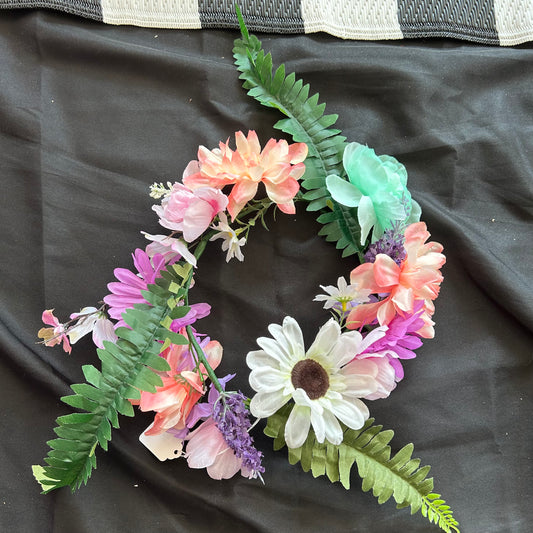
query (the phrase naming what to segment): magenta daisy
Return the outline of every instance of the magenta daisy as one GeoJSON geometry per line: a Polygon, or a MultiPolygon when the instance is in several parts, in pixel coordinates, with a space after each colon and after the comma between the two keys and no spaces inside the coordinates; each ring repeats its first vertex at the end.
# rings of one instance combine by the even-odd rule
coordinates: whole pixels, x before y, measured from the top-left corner
{"type": "Polygon", "coordinates": [[[165,261],[163,256],[159,254],[154,255],[151,259],[145,251],[137,248],[132,255],[136,273],[124,268],[115,268],[114,275],[120,281],[108,283],[107,287],[112,294],[105,296],[104,301],[109,307],[109,314],[113,319],[118,320],[117,327],[126,325],[122,318],[122,314],[128,309],[133,307],[136,303],[147,303],[140,291],[147,290],[148,285],[153,284],[160,275],[161,271],[165,269],[165,261]]]}

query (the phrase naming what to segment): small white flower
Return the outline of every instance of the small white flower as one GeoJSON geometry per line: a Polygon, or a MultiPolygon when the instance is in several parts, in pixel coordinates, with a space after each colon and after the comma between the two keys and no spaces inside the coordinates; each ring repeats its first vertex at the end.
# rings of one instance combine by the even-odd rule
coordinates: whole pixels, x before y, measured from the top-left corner
{"type": "Polygon", "coordinates": [[[70,315],[70,320],[78,319],[75,325],[68,328],[67,333],[71,344],[75,344],[79,339],[91,332],[94,344],[99,348],[103,348],[103,341],[105,340],[116,343],[117,337],[115,333],[113,323],[107,317],[105,313],[98,310],[94,307],[85,307],[78,313],[74,313],[70,315]]]}
{"type": "Polygon", "coordinates": [[[339,303],[343,313],[355,305],[369,301],[370,290],[364,289],[359,289],[358,285],[352,284],[348,285],[344,277],[338,277],[337,287],[331,285],[329,286],[319,286],[328,294],[320,294],[315,297],[313,301],[324,301],[324,309],[330,309],[339,303]]]}
{"type": "Polygon", "coordinates": [[[235,257],[240,261],[244,261],[244,256],[240,248],[247,242],[245,236],[239,239],[237,231],[231,228],[228,223],[226,213],[219,213],[219,223],[211,228],[219,231],[209,239],[212,241],[218,239],[223,239],[222,248],[223,251],[227,251],[226,258],[226,262],[235,257]]]}
{"type": "Polygon", "coordinates": [[[260,337],[257,342],[262,349],[247,353],[247,364],[251,368],[250,385],[258,393],[251,399],[250,412],[257,418],[269,417],[292,399],[295,403],[285,427],[285,440],[289,448],[297,448],[303,445],[312,426],[318,442],[322,443],[326,439],[336,446],[342,442],[343,432],[340,421],[353,430],[361,428],[370,415],[368,409],[361,399],[376,393],[380,385],[378,379],[379,367],[371,360],[353,358],[377,340],[385,335],[386,327],[377,328],[364,337],[357,331],[342,333],[339,324],[332,318],[320,329],[312,346],[305,352],[303,337],[298,323],[292,317],[286,317],[281,325],[271,324],[268,329],[273,338],[260,337]]]}
{"type": "Polygon", "coordinates": [[[163,235],[153,235],[146,233],[148,232],[140,231],[148,240],[153,241],[146,248],[147,255],[151,258],[158,253],[164,256],[166,262],[177,256],[181,257],[190,264],[195,267],[197,262],[195,256],[188,250],[187,245],[183,240],[169,236],[163,235]]]}

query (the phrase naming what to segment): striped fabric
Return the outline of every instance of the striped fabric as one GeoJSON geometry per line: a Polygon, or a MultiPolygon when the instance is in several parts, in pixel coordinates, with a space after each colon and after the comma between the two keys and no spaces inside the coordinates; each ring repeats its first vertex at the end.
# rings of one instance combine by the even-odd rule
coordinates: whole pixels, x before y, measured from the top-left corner
{"type": "MultiPolygon", "coordinates": [[[[344,39],[375,40],[432,37],[448,37],[495,45],[508,46],[533,41],[533,0],[276,0],[239,0],[241,9],[250,30],[277,33],[310,33],[322,31],[344,39]]],[[[0,0],[0,9],[25,8],[49,8],[98,20],[108,24],[184,29],[207,28],[238,28],[237,19],[234,10],[234,0],[0,0]]]]}

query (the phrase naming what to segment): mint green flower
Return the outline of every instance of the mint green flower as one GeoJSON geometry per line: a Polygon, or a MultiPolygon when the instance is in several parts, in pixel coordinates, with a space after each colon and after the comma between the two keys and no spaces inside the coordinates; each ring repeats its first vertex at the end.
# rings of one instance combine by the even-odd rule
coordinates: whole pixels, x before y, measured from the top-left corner
{"type": "Polygon", "coordinates": [[[348,181],[336,175],[329,175],[326,179],[326,185],[334,200],[348,207],[358,207],[358,221],[361,228],[361,244],[364,244],[372,228],[373,232],[371,241],[374,242],[381,237],[386,229],[390,228],[395,224],[404,222],[408,224],[420,220],[421,209],[417,202],[413,200],[406,186],[407,180],[407,173],[405,167],[394,158],[386,155],[377,156],[373,150],[356,142],[347,145],[343,155],[343,165],[348,177],[348,181]]]}

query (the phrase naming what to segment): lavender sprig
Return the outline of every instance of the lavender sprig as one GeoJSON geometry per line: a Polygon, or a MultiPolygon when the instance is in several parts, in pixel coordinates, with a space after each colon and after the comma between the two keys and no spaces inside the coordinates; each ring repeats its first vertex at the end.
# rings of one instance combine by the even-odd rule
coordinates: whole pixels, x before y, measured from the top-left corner
{"type": "Polygon", "coordinates": [[[240,392],[222,393],[213,406],[213,418],[227,443],[234,452],[237,458],[242,459],[243,466],[255,474],[263,473],[266,469],[260,464],[263,456],[262,452],[258,451],[253,444],[253,439],[249,433],[251,427],[251,423],[249,419],[249,412],[245,405],[246,397],[240,392]]]}

